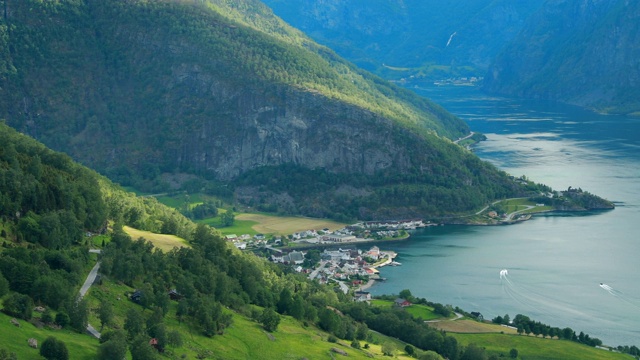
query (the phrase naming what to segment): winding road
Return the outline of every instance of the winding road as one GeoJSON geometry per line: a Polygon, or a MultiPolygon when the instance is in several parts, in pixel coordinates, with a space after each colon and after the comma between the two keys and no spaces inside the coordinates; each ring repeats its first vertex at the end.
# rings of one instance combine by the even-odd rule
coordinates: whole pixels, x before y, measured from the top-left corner
{"type": "MultiPolygon", "coordinates": [[[[100,266],[100,261],[98,261],[91,270],[86,279],[79,292],[78,300],[82,299],[86,294],[89,289],[94,282],[98,274],[100,266]]],[[[87,324],[87,331],[93,336],[100,339],[101,335],[91,324],[87,324]]],[[[100,254],[102,250],[96,249],[90,249],[89,252],[92,253],[100,254]]]]}

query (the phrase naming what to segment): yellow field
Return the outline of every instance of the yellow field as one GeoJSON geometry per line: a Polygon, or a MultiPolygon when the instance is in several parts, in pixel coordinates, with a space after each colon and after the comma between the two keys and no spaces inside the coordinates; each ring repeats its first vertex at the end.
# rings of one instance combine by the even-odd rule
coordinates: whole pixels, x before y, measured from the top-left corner
{"type": "Polygon", "coordinates": [[[235,217],[238,220],[245,220],[257,222],[257,224],[251,227],[259,233],[268,234],[286,235],[301,231],[313,229],[318,230],[325,228],[332,230],[336,230],[345,227],[347,224],[337,222],[325,219],[318,219],[299,217],[286,217],[272,216],[260,214],[240,214],[235,217]]]}
{"type": "Polygon", "coordinates": [[[442,321],[429,323],[430,326],[437,328],[437,329],[455,333],[498,333],[503,332],[506,334],[517,334],[517,330],[495,324],[483,323],[471,320],[455,320],[453,321],[442,321]]]}
{"type": "Polygon", "coordinates": [[[166,252],[176,247],[189,247],[185,240],[181,238],[174,235],[160,234],[153,233],[148,231],[139,230],[128,226],[123,226],[123,230],[134,240],[142,237],[150,242],[156,247],[166,252]]]}

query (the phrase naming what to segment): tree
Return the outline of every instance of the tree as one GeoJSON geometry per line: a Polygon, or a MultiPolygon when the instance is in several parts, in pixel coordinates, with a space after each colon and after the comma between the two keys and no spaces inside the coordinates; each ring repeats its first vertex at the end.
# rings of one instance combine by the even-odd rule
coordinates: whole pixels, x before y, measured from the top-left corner
{"type": "Polygon", "coordinates": [[[55,317],[55,322],[58,326],[63,327],[64,327],[70,324],[70,319],[67,313],[60,311],[62,312],[58,312],[55,317]]]}
{"type": "Polygon", "coordinates": [[[408,344],[407,344],[404,349],[406,354],[410,356],[412,356],[415,352],[415,351],[414,347],[408,344]]]}
{"type": "Polygon", "coordinates": [[[466,348],[461,358],[461,360],[483,360],[487,358],[484,349],[480,347],[473,343],[470,343],[466,348]]]}
{"type": "Polygon", "coordinates": [[[149,344],[149,338],[143,335],[138,335],[130,345],[132,360],[157,360],[156,350],[149,344]]]}
{"type": "Polygon", "coordinates": [[[390,342],[384,342],[381,349],[384,355],[387,356],[393,356],[396,350],[396,347],[394,343],[390,342]]]}
{"type": "Polygon", "coordinates": [[[127,346],[126,335],[121,329],[116,331],[112,331],[105,333],[103,333],[100,339],[101,344],[98,350],[97,356],[98,360],[102,360],[121,359],[125,358],[127,351],[127,346]]]}
{"type": "Polygon", "coordinates": [[[260,322],[263,326],[266,331],[272,332],[276,330],[279,324],[280,320],[280,316],[271,308],[265,308],[260,318],[260,322]]]}
{"type": "Polygon", "coordinates": [[[173,347],[179,347],[183,346],[183,341],[182,336],[180,332],[176,330],[172,330],[174,331],[169,331],[167,334],[167,344],[173,347]]]}
{"type": "Polygon", "coordinates": [[[437,353],[433,351],[427,351],[421,355],[419,359],[422,360],[443,360],[443,357],[441,356],[437,353]]]}
{"type": "Polygon", "coordinates": [[[124,328],[127,332],[129,339],[133,339],[144,332],[144,321],[142,316],[138,310],[132,308],[127,311],[124,326],[124,328]]]}
{"type": "Polygon", "coordinates": [[[277,312],[281,314],[288,314],[290,308],[293,301],[291,293],[289,289],[285,287],[280,293],[279,299],[277,305],[277,312]]]}
{"type": "Polygon", "coordinates": [[[64,342],[61,341],[54,337],[48,337],[42,344],[40,348],[40,355],[49,360],[68,360],[69,356],[67,348],[64,342]]]}
{"type": "Polygon", "coordinates": [[[405,289],[401,291],[400,290],[399,296],[400,298],[405,299],[411,301],[413,298],[413,296],[410,290],[409,289],[405,289]]]}
{"type": "Polygon", "coordinates": [[[0,298],[4,297],[9,291],[9,283],[0,271],[0,298]]]}
{"type": "Polygon", "coordinates": [[[220,215],[221,222],[221,226],[224,227],[228,227],[233,225],[235,220],[235,216],[231,210],[227,210],[226,212],[220,215]]]}
{"type": "Polygon", "coordinates": [[[512,348],[509,353],[511,358],[515,358],[514,359],[518,357],[518,350],[514,348],[512,348]]]}
{"type": "Polygon", "coordinates": [[[32,299],[28,296],[23,294],[17,293],[11,293],[4,301],[4,312],[12,316],[26,320],[31,319],[34,305],[32,299]]]}
{"type": "Polygon", "coordinates": [[[70,322],[69,323],[76,331],[80,332],[84,332],[87,327],[88,323],[88,319],[89,313],[87,301],[84,299],[79,300],[70,300],[66,307],[69,317],[70,322]]]}
{"type": "Polygon", "coordinates": [[[106,300],[102,300],[99,305],[98,312],[99,319],[101,323],[101,331],[105,325],[109,325],[110,324],[112,320],[114,315],[113,308],[112,304],[108,301],[106,300]]]}

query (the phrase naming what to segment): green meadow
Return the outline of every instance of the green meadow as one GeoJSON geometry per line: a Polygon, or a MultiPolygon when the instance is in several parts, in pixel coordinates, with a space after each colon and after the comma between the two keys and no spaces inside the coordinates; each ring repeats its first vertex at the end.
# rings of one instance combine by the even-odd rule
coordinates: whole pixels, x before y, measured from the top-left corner
{"type": "MultiPolygon", "coordinates": [[[[427,321],[438,319],[442,319],[441,315],[435,313],[433,308],[425,305],[417,304],[412,304],[410,307],[401,308],[412,315],[416,318],[421,318],[422,320],[427,321]]],[[[394,302],[389,300],[384,300],[376,299],[371,301],[371,305],[379,307],[385,307],[389,308],[394,306],[394,302]]]]}
{"type": "Polygon", "coordinates": [[[502,355],[507,358],[511,349],[516,349],[518,352],[518,359],[525,360],[601,360],[632,359],[627,355],[584,345],[569,341],[553,339],[545,339],[537,337],[521,335],[514,335],[495,333],[471,334],[464,334],[448,332],[448,334],[452,335],[460,342],[466,345],[470,343],[480,344],[490,354],[502,355]]]}

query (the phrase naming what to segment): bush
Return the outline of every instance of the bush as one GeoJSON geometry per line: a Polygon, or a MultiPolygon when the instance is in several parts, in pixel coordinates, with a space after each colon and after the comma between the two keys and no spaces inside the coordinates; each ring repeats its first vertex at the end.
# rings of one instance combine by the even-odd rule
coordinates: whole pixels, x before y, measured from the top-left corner
{"type": "Polygon", "coordinates": [[[60,326],[63,327],[67,326],[70,322],[70,319],[68,315],[64,312],[58,312],[55,317],[55,323],[60,326]]]}
{"type": "Polygon", "coordinates": [[[351,344],[351,347],[356,349],[360,349],[361,347],[360,342],[357,340],[353,340],[351,344]]]}
{"type": "Polygon", "coordinates": [[[27,320],[31,319],[34,305],[32,300],[29,296],[18,293],[11,293],[4,301],[4,312],[12,316],[22,319],[27,320]]]}
{"type": "Polygon", "coordinates": [[[337,343],[338,340],[336,336],[333,335],[329,335],[328,339],[326,340],[329,342],[333,343],[337,343]]]}
{"type": "Polygon", "coordinates": [[[40,355],[49,360],[69,360],[69,355],[65,343],[59,340],[54,337],[48,337],[42,344],[40,348],[40,355]]]}
{"type": "Polygon", "coordinates": [[[518,350],[514,348],[513,347],[510,351],[510,357],[515,359],[516,358],[518,357],[518,350]]]}

